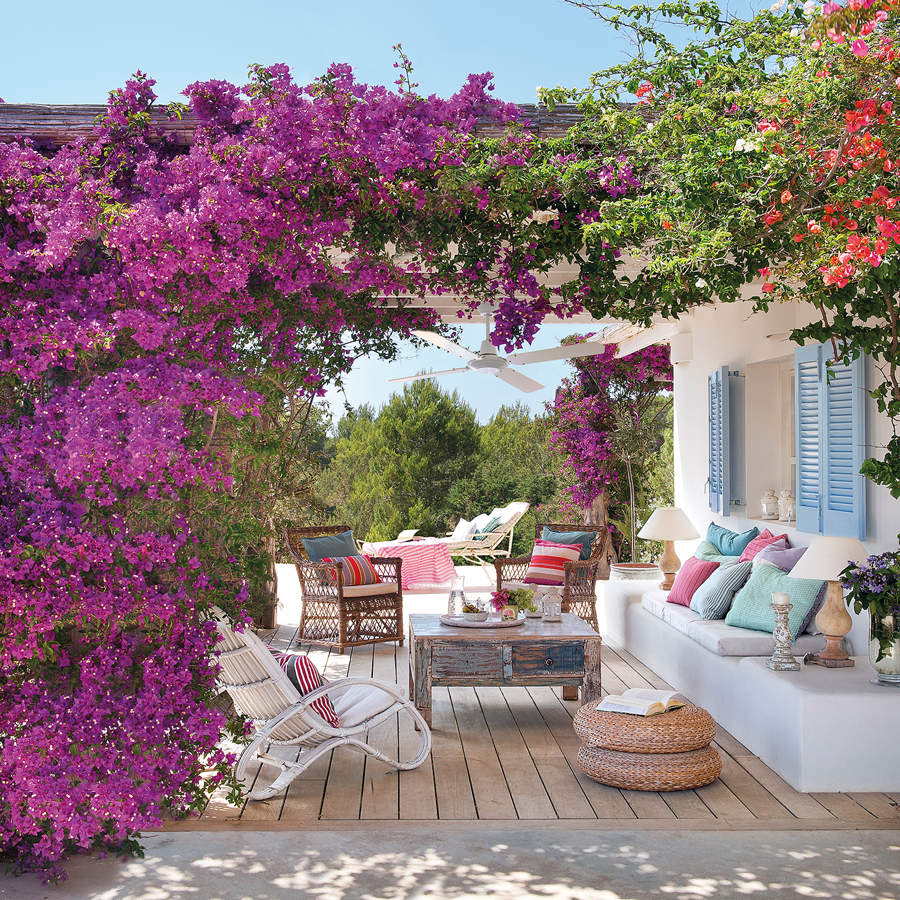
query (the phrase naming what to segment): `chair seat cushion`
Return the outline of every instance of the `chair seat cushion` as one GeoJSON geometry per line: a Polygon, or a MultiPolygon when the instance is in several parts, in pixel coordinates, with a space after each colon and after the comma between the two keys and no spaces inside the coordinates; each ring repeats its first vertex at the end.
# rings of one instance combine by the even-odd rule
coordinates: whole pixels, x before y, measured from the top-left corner
{"type": "MultiPolygon", "coordinates": [[[[274,657],[300,695],[304,696],[322,686],[324,682],[318,670],[305,653],[282,653],[272,650],[274,657]]],[[[330,726],[336,728],[340,726],[339,718],[331,701],[328,697],[320,697],[311,704],[311,708],[330,726]]]]}
{"type": "Polygon", "coordinates": [[[390,707],[394,702],[394,698],[386,692],[372,685],[350,685],[346,690],[334,696],[334,708],[341,726],[347,728],[355,727],[390,707]]]}
{"type": "Polygon", "coordinates": [[[398,587],[396,582],[382,582],[377,584],[364,584],[352,586],[345,586],[343,590],[344,597],[371,597],[388,595],[397,593],[398,587]]]}
{"type": "Polygon", "coordinates": [[[501,589],[511,591],[522,589],[531,590],[536,601],[546,595],[553,593],[559,593],[560,585],[546,585],[531,583],[526,583],[523,581],[501,581],[501,589]]]}

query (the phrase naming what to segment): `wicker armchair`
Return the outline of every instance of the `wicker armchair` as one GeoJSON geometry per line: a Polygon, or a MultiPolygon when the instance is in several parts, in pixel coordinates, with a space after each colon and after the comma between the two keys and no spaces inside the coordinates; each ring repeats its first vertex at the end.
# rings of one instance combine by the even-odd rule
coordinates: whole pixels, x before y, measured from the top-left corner
{"type": "Polygon", "coordinates": [[[302,607],[298,642],[309,642],[336,647],[342,654],[345,647],[384,641],[396,641],[402,646],[404,639],[402,604],[401,559],[396,557],[371,557],[374,568],[382,580],[380,585],[345,586],[342,567],[309,560],[301,539],[334,535],[351,529],[347,525],[290,528],[286,533],[287,543],[294,560],[302,591],[302,607]]]}
{"type": "MultiPolygon", "coordinates": [[[[590,557],[586,560],[566,563],[562,597],[562,611],[573,613],[588,622],[594,629],[598,630],[596,610],[596,580],[609,578],[611,547],[609,532],[607,526],[581,525],[550,523],[536,523],[535,540],[540,539],[545,526],[555,531],[595,531],[598,536],[594,540],[590,557]]],[[[530,560],[531,556],[494,560],[497,589],[500,590],[504,582],[521,582],[525,576],[530,560]]]]}

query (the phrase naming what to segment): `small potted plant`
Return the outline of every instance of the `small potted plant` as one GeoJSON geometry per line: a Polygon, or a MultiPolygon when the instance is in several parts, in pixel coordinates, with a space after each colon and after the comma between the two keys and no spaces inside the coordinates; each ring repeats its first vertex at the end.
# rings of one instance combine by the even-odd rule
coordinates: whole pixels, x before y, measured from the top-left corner
{"type": "Polygon", "coordinates": [[[492,606],[496,613],[502,618],[510,617],[508,610],[515,610],[515,618],[519,613],[533,617],[540,614],[534,600],[534,592],[525,588],[519,588],[514,590],[504,589],[492,592],[490,600],[492,606]]]}
{"type": "Polygon", "coordinates": [[[868,610],[870,618],[869,658],[880,683],[900,685],[900,551],[891,551],[882,554],[869,556],[863,564],[850,563],[842,573],[842,585],[846,591],[846,602],[857,614],[864,610],[868,610]]]}

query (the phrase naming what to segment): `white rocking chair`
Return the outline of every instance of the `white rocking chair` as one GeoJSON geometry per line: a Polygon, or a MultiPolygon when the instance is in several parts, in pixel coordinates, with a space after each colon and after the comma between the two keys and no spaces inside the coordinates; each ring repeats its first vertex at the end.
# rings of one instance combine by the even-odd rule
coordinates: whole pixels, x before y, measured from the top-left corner
{"type": "Polygon", "coordinates": [[[399,770],[412,770],[424,762],[431,749],[431,733],[423,718],[397,685],[364,678],[346,678],[326,683],[304,696],[299,693],[266,645],[250,630],[234,631],[221,610],[215,610],[214,617],[220,636],[218,647],[219,682],[231,697],[237,710],[252,719],[258,725],[255,734],[238,759],[235,772],[239,781],[246,782],[248,766],[255,760],[281,768],[280,774],[267,786],[254,789],[248,794],[251,800],[265,800],[281,792],[317,759],[337,747],[345,746],[378,759],[399,770]],[[408,762],[395,760],[366,742],[367,731],[403,709],[410,714],[422,736],[422,744],[416,756],[408,762]],[[330,726],[310,705],[324,695],[331,700],[341,725],[337,728],[330,726]],[[269,745],[300,747],[297,761],[288,761],[266,752],[269,745]]]}

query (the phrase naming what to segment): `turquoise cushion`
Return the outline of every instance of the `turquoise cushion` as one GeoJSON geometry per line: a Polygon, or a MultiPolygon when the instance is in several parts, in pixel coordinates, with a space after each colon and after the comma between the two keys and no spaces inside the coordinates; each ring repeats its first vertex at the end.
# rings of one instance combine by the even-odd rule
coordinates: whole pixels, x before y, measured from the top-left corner
{"type": "Polygon", "coordinates": [[[721,554],[716,546],[707,540],[702,540],[695,551],[694,556],[698,559],[717,562],[724,566],[728,566],[736,564],[739,560],[739,555],[725,555],[721,554]]]}
{"type": "Polygon", "coordinates": [[[318,562],[327,557],[332,558],[354,556],[359,553],[354,540],[352,529],[332,536],[325,536],[314,538],[303,538],[302,543],[310,561],[318,562]]]}
{"type": "Polygon", "coordinates": [[[712,543],[721,554],[740,556],[749,543],[759,535],[759,530],[755,527],[743,533],[737,533],[714,523],[710,523],[706,537],[706,540],[712,543]]]}
{"type": "Polygon", "coordinates": [[[728,612],[735,594],[744,584],[751,572],[752,564],[749,561],[732,565],[721,565],[694,593],[690,602],[690,608],[705,619],[723,619],[728,612]]]}
{"type": "Polygon", "coordinates": [[[571,531],[557,532],[545,526],[542,531],[542,539],[553,542],[570,545],[580,543],[582,546],[579,560],[587,560],[590,556],[592,548],[592,544],[597,535],[597,532],[571,531]]]}
{"type": "Polygon", "coordinates": [[[498,516],[492,518],[474,535],[474,539],[479,540],[483,539],[496,530],[501,523],[502,519],[498,516]]]}
{"type": "Polygon", "coordinates": [[[789,613],[788,621],[792,636],[795,639],[821,603],[824,594],[825,582],[818,580],[793,578],[776,567],[767,563],[761,563],[753,567],[749,580],[735,596],[725,620],[726,624],[771,633],[774,627],[774,614],[770,606],[773,592],[782,592],[789,595],[792,608],[789,613]]]}

